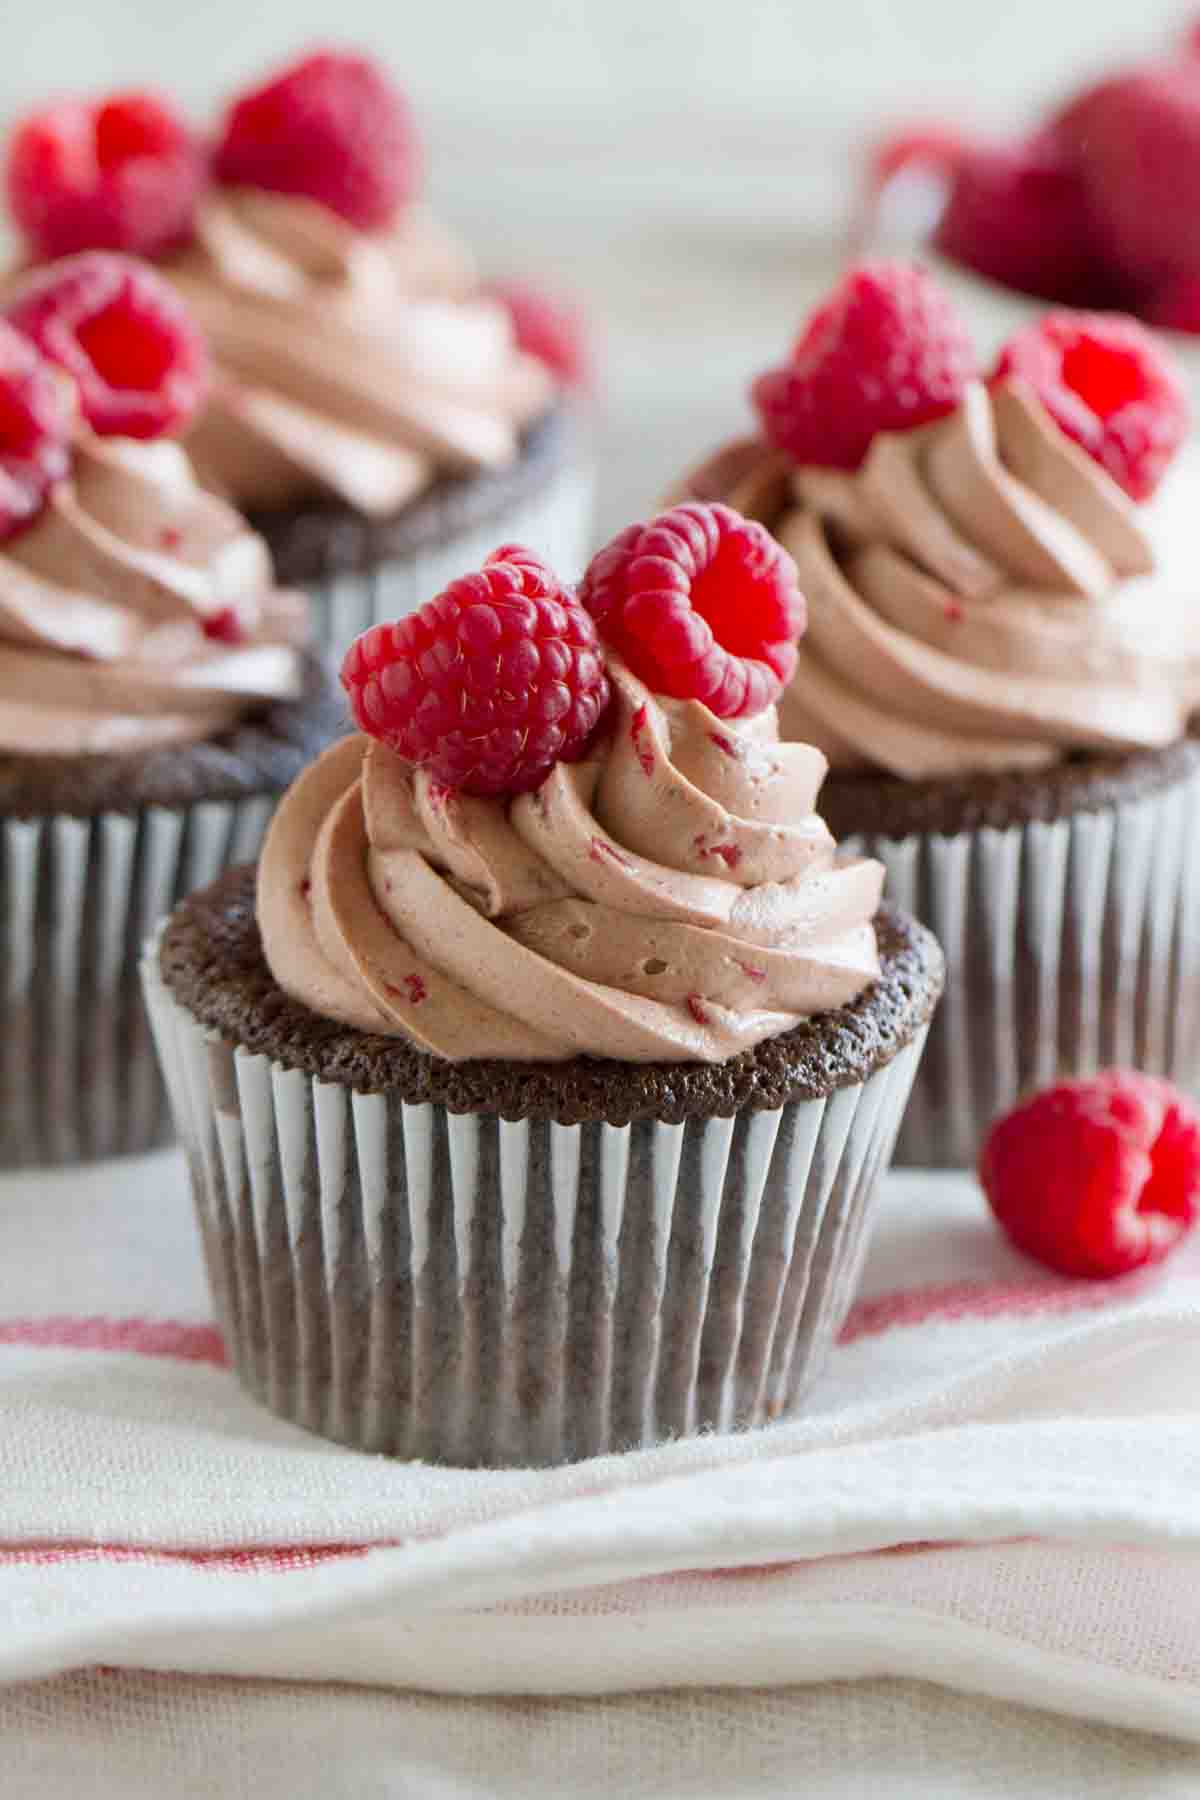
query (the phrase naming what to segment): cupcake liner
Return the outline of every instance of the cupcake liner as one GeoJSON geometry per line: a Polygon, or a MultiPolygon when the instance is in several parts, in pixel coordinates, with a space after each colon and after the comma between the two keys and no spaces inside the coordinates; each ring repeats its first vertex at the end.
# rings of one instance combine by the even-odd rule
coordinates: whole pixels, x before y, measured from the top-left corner
{"type": "Polygon", "coordinates": [[[545,1465],[701,1431],[751,1425],[790,1411],[816,1375],[848,1308],[862,1260],[871,1192],[888,1161],[925,1032],[862,1083],[774,1110],[672,1124],[514,1122],[340,1088],[221,1041],[165,989],[153,944],[143,964],[148,1004],[187,1155],[217,1313],[232,1364],[245,1386],[271,1409],[318,1434],[366,1450],[461,1465],[545,1465]]]}
{"type": "Polygon", "coordinates": [[[1164,1075],[1195,1094],[1200,1086],[1200,774],[1189,774],[1172,785],[1102,811],[947,836],[928,832],[897,839],[875,834],[850,839],[845,847],[885,863],[887,898],[931,927],[947,957],[947,985],[895,1149],[898,1166],[974,1166],[987,1127],[1024,1092],[1067,1076],[1121,1064],[1164,1075]]]}
{"type": "Polygon", "coordinates": [[[137,961],[146,934],[180,897],[213,879],[226,865],[255,857],[275,803],[270,796],[231,802],[207,802],[180,809],[147,808],[131,815],[108,812],[87,819],[62,815],[0,820],[0,984],[4,1005],[0,1050],[0,1168],[64,1164],[144,1150],[171,1141],[174,1131],[145,1015],[137,961]]]}
{"type": "Polygon", "coordinates": [[[537,492],[519,500],[505,513],[367,568],[336,571],[303,584],[313,601],[318,648],[340,659],[353,639],[376,623],[397,619],[411,613],[464,573],[479,567],[490,553],[503,543],[526,543],[565,579],[575,579],[581,573],[589,552],[594,484],[590,469],[578,461],[568,463],[537,492]]]}

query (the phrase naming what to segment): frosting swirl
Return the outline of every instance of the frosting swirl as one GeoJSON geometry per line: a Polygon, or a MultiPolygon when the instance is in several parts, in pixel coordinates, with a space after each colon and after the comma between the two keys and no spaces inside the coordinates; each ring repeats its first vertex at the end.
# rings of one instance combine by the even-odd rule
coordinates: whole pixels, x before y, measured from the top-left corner
{"type": "Polygon", "coordinates": [[[1181,738],[1200,696],[1200,664],[1193,650],[1195,594],[1157,573],[1156,548],[1180,531],[1180,502],[1169,480],[1153,507],[1138,510],[1099,466],[1064,435],[1020,382],[974,385],[956,413],[918,430],[879,435],[856,474],[794,465],[759,445],[731,445],[696,474],[689,487],[722,486],[730,503],[763,519],[796,560],[810,615],[795,677],[779,708],[783,736],[818,744],[838,769],[877,768],[911,779],[1044,766],[1075,750],[1118,751],[1165,746],[1181,738]]]}
{"type": "Polygon", "coordinates": [[[135,750],[211,737],[227,729],[260,704],[297,695],[303,682],[299,648],[307,634],[307,607],[300,596],[274,589],[267,547],[231,508],[199,487],[184,451],[174,442],[100,439],[81,429],[75,436],[71,477],[52,490],[41,516],[0,550],[0,751],[27,754],[75,754],[135,750]]]}
{"type": "Polygon", "coordinates": [[[246,508],[267,508],[322,494],[340,499],[367,516],[387,516],[422,492],[442,473],[503,467],[517,458],[520,432],[550,406],[553,384],[543,364],[516,349],[506,310],[478,294],[474,269],[463,251],[425,211],[415,207],[388,233],[364,233],[315,202],[254,190],[224,190],[202,203],[192,246],[164,268],[198,319],[212,349],[215,368],[210,400],[186,442],[202,479],[246,508]]]}
{"type": "Polygon", "coordinates": [[[310,767],[280,803],[260,862],[258,912],[266,957],[281,988],[320,1014],[373,1033],[406,1037],[439,1057],[562,1060],[582,1054],[632,1061],[719,1061],[857,996],[879,973],[873,925],[884,873],[877,862],[836,860],[834,840],[813,808],[827,765],[819,750],[780,742],[773,709],[744,724],[718,720],[699,702],[659,701],[621,665],[614,663],[612,729],[583,763],[557,766],[539,789],[506,802],[453,793],[367,737],[346,738],[310,767]]]}

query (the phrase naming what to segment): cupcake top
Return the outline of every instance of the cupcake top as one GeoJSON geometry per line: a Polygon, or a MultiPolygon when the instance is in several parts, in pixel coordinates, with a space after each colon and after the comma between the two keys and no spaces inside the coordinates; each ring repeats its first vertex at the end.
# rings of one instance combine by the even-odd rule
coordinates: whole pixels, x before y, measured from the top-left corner
{"type": "Polygon", "coordinates": [[[810,605],[810,626],[780,710],[784,736],[818,744],[838,769],[877,769],[911,780],[1037,768],[1072,753],[1156,749],[1180,740],[1200,699],[1200,660],[1194,650],[1192,557],[1182,556],[1188,494],[1176,477],[1153,496],[1187,425],[1182,389],[1148,333],[1130,321],[1055,313],[1005,348],[989,383],[978,379],[959,324],[927,276],[883,265],[854,272],[803,334],[792,362],[755,384],[765,437],[729,446],[693,472],[684,491],[726,498],[765,523],[796,560],[810,605]]]}
{"type": "Polygon", "coordinates": [[[148,749],[215,736],[269,703],[300,693],[307,610],[301,597],[276,590],[265,546],[228,505],[201,490],[184,451],[164,433],[184,425],[203,388],[204,356],[198,334],[170,289],[150,270],[121,257],[93,253],[43,269],[8,295],[0,338],[0,753],[65,756],[148,749]]]}
{"type": "Polygon", "coordinates": [[[328,751],[285,795],[259,864],[258,911],[265,955],[278,984],[317,1013],[368,1032],[405,1038],[438,1057],[560,1061],[584,1054],[627,1062],[718,1062],[861,994],[879,973],[874,927],[883,869],[871,861],[842,862],[815,806],[826,763],[816,748],[780,744],[773,702],[793,662],[804,613],[790,559],[760,529],[722,507],[685,507],[626,533],[595,560],[577,599],[531,553],[510,545],[398,626],[376,627],[350,649],[342,676],[363,732],[328,751]]]}
{"type": "Polygon", "coordinates": [[[170,101],[146,93],[56,104],[28,117],[13,135],[6,172],[10,204],[35,258],[102,245],[154,256],[190,306],[211,344],[213,364],[207,399],[188,432],[187,446],[202,481],[248,509],[272,509],[333,498],[372,518],[390,515],[447,474],[501,468],[517,460],[522,432],[551,407],[557,390],[546,361],[521,349],[511,308],[483,294],[470,257],[418,201],[420,150],[403,96],[380,68],[362,56],[321,50],[301,58],[231,103],[208,152],[170,101]]]}

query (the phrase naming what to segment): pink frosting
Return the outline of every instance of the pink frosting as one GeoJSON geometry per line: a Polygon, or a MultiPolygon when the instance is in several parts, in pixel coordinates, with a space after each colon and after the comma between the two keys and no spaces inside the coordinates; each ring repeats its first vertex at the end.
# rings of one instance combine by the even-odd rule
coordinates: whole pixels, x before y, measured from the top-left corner
{"type": "Polygon", "coordinates": [[[1193,501],[1175,476],[1153,508],[1137,509],[1099,466],[1063,435],[1028,391],[1016,383],[972,388],[957,413],[921,430],[879,436],[858,473],[791,468],[759,445],[729,448],[698,472],[691,485],[725,483],[721,497],[762,517],[795,558],[810,611],[794,682],[779,707],[783,737],[819,744],[836,767],[878,767],[911,779],[1046,765],[1073,750],[1118,751],[1166,746],[1181,737],[1200,698],[1200,663],[1194,650],[1197,585],[1194,556],[1183,549],[1193,501]]]}
{"type": "Polygon", "coordinates": [[[539,790],[507,802],[452,793],[366,737],[344,739],[311,767],[280,803],[260,864],[258,908],[265,952],[279,985],[316,1012],[364,1030],[403,1037],[440,1056],[560,1060],[582,1053],[632,1061],[721,1061],[814,1013],[852,1001],[879,973],[873,925],[884,873],[874,861],[838,861],[832,838],[814,808],[827,763],[815,748],[779,742],[774,711],[742,724],[718,720],[699,703],[658,700],[618,663],[612,729],[585,763],[557,766],[539,790]]]}
{"type": "Polygon", "coordinates": [[[391,234],[363,233],[314,202],[262,192],[224,190],[201,208],[195,245],[165,268],[208,336],[217,364],[211,399],[187,442],[203,481],[248,507],[272,507],[315,495],[334,495],[368,516],[385,516],[423,491],[440,473],[500,467],[516,459],[521,431],[552,401],[552,382],[543,364],[517,350],[506,309],[478,295],[471,261],[426,212],[413,208],[391,234]]]}
{"type": "Polygon", "coordinates": [[[307,636],[307,609],[302,597],[275,589],[266,547],[227,504],[200,489],[183,449],[169,441],[100,440],[81,430],[74,445],[72,477],[55,488],[39,520],[0,549],[0,752],[65,754],[137,749],[213,736],[265,701],[291,697],[301,690],[299,647],[307,636]],[[205,634],[207,621],[220,621],[221,638],[205,634]],[[238,642],[225,641],[235,625],[238,642]]]}

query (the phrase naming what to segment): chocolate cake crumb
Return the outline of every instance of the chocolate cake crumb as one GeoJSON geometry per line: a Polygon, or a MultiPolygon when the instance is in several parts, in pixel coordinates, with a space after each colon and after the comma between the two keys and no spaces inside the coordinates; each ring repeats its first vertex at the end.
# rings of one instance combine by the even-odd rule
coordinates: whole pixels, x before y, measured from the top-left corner
{"type": "Polygon", "coordinates": [[[509,1120],[548,1119],[566,1125],[599,1119],[620,1126],[646,1117],[670,1123],[781,1107],[786,1101],[819,1098],[863,1080],[894,1057],[932,1016],[943,986],[943,956],[932,934],[907,916],[885,906],[877,916],[882,976],[850,1005],[818,1016],[721,1064],[679,1063],[641,1064],[580,1057],[558,1063],[484,1059],[456,1063],[432,1056],[401,1039],[369,1034],[318,1016],[282,992],[266,965],[255,914],[253,868],[243,866],[186,900],[171,917],[161,942],[160,965],[165,983],[181,1005],[226,1040],[284,1065],[364,1093],[396,1090],[406,1102],[443,1104],[450,1112],[496,1115],[509,1120]]]}

